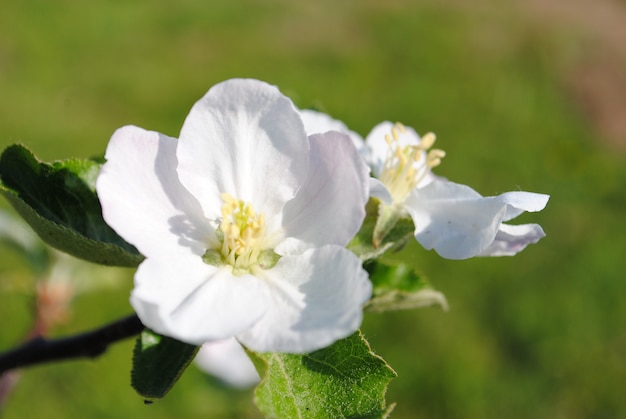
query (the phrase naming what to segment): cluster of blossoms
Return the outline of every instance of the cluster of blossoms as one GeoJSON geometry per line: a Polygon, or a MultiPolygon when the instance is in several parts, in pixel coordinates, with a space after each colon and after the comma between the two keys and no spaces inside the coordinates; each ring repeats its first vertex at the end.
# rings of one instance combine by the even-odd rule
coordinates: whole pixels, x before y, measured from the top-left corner
{"type": "Polygon", "coordinates": [[[96,184],[106,222],[146,257],[136,272],[131,304],[144,324],[158,333],[195,345],[232,338],[254,351],[304,353],[322,348],[356,331],[362,320],[362,306],[371,298],[372,286],[359,258],[345,247],[361,228],[369,199],[380,200],[379,216],[372,240],[376,247],[401,217],[412,217],[416,239],[427,249],[434,249],[445,258],[461,259],[482,255],[512,255],[544,236],[541,226],[503,224],[525,211],[539,211],[547,204],[547,195],[513,191],[494,197],[483,197],[470,188],[435,176],[430,169],[438,165],[445,153],[432,148],[435,138],[431,133],[421,138],[410,128],[385,122],[375,127],[365,141],[340,122],[320,113],[300,110],[275,87],[256,80],[234,79],[216,85],[192,107],[177,139],[129,125],[114,133],[106,152],[106,161],[96,184]]]}

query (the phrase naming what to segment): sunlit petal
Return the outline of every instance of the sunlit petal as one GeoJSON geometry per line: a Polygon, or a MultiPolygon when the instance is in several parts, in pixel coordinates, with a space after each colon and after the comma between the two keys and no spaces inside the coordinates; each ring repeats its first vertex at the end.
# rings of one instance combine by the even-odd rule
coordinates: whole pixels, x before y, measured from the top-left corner
{"type": "Polygon", "coordinates": [[[308,173],[308,141],[298,112],[291,101],[280,93],[276,87],[254,80],[235,79],[218,84],[193,106],[182,128],[177,153],[179,163],[178,172],[180,180],[202,205],[208,218],[219,217],[221,204],[220,195],[226,193],[253,204],[256,210],[271,214],[279,214],[283,205],[292,198],[308,173]]]}
{"type": "Polygon", "coordinates": [[[159,252],[166,246],[178,247],[183,244],[196,254],[202,255],[205,249],[204,243],[215,240],[213,230],[203,217],[198,202],[179,182],[175,171],[177,162],[175,153],[177,140],[161,134],[132,126],[127,126],[117,130],[110,140],[105,157],[107,161],[103,166],[97,181],[97,191],[102,204],[104,220],[127,241],[136,246],[141,253],[146,256],[159,252]]]}
{"type": "Polygon", "coordinates": [[[235,335],[248,328],[260,318],[267,308],[267,287],[252,275],[233,276],[229,267],[219,268],[203,263],[201,258],[177,255],[169,260],[162,258],[148,258],[139,268],[135,277],[135,287],[131,295],[131,302],[143,323],[147,325],[157,332],[189,343],[198,344],[213,340],[221,340],[235,335]]]}
{"type": "Polygon", "coordinates": [[[312,135],[309,139],[311,146],[309,175],[294,199],[285,205],[283,223],[286,240],[277,247],[277,251],[282,254],[299,252],[307,248],[330,244],[345,246],[359,230],[365,215],[365,205],[369,196],[368,185],[369,176],[367,167],[346,135],[333,131],[323,134],[312,135]],[[341,183],[335,180],[342,179],[341,183]]]}
{"type": "Polygon", "coordinates": [[[322,348],[354,332],[362,321],[362,305],[371,297],[371,284],[357,257],[346,249],[336,246],[327,246],[317,249],[309,250],[298,256],[284,256],[274,268],[266,272],[264,276],[271,290],[267,312],[253,327],[238,336],[239,340],[253,350],[261,352],[270,351],[303,353],[322,348]]]}

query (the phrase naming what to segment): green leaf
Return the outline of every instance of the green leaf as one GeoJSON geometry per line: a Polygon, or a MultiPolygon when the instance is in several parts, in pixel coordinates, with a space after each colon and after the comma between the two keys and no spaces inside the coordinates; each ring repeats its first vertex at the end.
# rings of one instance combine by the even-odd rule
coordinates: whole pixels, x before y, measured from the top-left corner
{"type": "Polygon", "coordinates": [[[395,224],[385,235],[378,247],[373,245],[373,235],[377,223],[379,208],[379,201],[371,198],[366,207],[366,216],[360,230],[347,247],[363,261],[373,260],[379,257],[386,252],[400,249],[413,237],[414,229],[414,225],[412,221],[409,217],[400,218],[395,220],[395,224]]]}
{"type": "Polygon", "coordinates": [[[141,396],[149,400],[162,398],[173,386],[196,355],[200,347],[180,342],[174,339],[162,336],[146,329],[136,340],[133,356],[133,365],[131,375],[131,385],[141,396]]]}
{"type": "Polygon", "coordinates": [[[46,243],[60,250],[82,259],[101,264],[119,266],[137,266],[143,258],[135,248],[126,242],[109,227],[102,218],[102,210],[95,191],[95,182],[101,166],[99,162],[91,160],[70,159],[49,164],[39,161],[28,149],[21,145],[13,145],[4,150],[0,159],[0,191],[9,201],[17,211],[46,243]]]}
{"type": "Polygon", "coordinates": [[[391,266],[376,262],[369,262],[365,266],[369,273],[373,286],[373,296],[363,309],[367,311],[377,312],[420,308],[437,305],[444,310],[448,309],[446,298],[442,293],[433,289],[428,282],[413,269],[403,264],[391,266]]]}
{"type": "Polygon", "coordinates": [[[388,384],[396,375],[395,371],[381,358],[373,353],[369,345],[359,331],[327,348],[304,355],[248,352],[263,380],[255,390],[255,402],[266,418],[385,418],[394,406],[386,406],[385,395],[388,384]]]}

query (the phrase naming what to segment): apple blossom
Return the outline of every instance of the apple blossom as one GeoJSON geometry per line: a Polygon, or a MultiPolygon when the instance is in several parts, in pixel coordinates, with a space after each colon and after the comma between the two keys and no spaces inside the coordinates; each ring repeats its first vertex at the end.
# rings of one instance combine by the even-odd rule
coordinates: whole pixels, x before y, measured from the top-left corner
{"type": "Polygon", "coordinates": [[[332,132],[307,137],[300,115],[293,103],[273,86],[256,80],[236,79],[219,83],[194,105],[183,125],[178,141],[159,133],[128,125],[115,132],[107,148],[105,162],[96,184],[106,222],[146,257],[136,272],[131,302],[142,322],[156,332],[194,345],[234,337],[254,351],[305,353],[325,347],[357,330],[362,318],[362,306],[371,296],[371,284],[357,257],[344,247],[360,228],[366,211],[368,170],[350,139],[344,133],[332,132]]]}
{"type": "MultiPolygon", "coordinates": [[[[433,249],[441,256],[451,259],[464,259],[476,256],[512,256],[546,235],[538,224],[509,225],[504,223],[526,211],[533,212],[542,210],[548,202],[549,195],[518,191],[485,198],[469,187],[449,181],[432,173],[432,169],[440,164],[445,154],[442,150],[432,149],[435,139],[434,134],[428,133],[421,138],[412,128],[384,121],[373,129],[362,144],[360,152],[369,165],[376,180],[370,180],[370,195],[381,200],[373,241],[374,245],[379,245],[401,216],[410,216],[415,226],[415,238],[427,250],[433,249]]],[[[331,129],[340,129],[342,123],[327,116],[313,111],[301,111],[308,133],[321,132],[331,129]]]]}

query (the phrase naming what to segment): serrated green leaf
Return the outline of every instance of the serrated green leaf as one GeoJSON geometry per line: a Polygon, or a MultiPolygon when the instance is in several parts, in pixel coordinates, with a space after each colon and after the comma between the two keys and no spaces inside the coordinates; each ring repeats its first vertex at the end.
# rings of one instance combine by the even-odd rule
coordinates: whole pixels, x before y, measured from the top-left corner
{"type": "Polygon", "coordinates": [[[395,220],[395,224],[385,236],[379,245],[375,247],[373,243],[373,235],[377,222],[378,217],[379,201],[371,198],[366,207],[366,216],[360,230],[347,247],[363,261],[373,260],[387,252],[400,249],[413,237],[414,229],[414,225],[412,221],[409,217],[400,218],[395,220]]]}
{"type": "Polygon", "coordinates": [[[431,306],[439,306],[444,310],[448,309],[446,298],[442,293],[433,289],[425,278],[419,275],[415,270],[403,264],[392,266],[376,262],[369,262],[366,266],[373,285],[373,293],[372,297],[365,307],[365,311],[379,312],[397,310],[413,309],[431,306]]]}
{"type": "Polygon", "coordinates": [[[13,145],[4,150],[0,159],[0,190],[17,211],[46,243],[62,251],[82,259],[101,264],[117,266],[137,266],[143,258],[136,249],[116,234],[103,220],[101,207],[95,191],[95,183],[101,164],[93,160],[71,159],[50,164],[39,161],[28,149],[21,145],[13,145]]]}
{"type": "Polygon", "coordinates": [[[263,414],[268,418],[382,418],[387,416],[393,406],[386,406],[385,395],[388,384],[396,375],[395,371],[381,358],[373,353],[369,345],[359,331],[349,337],[339,341],[327,348],[304,355],[248,352],[263,380],[255,390],[255,402],[263,414]]]}
{"type": "Polygon", "coordinates": [[[147,399],[158,399],[164,397],[173,386],[196,355],[200,347],[180,342],[174,339],[162,336],[146,329],[141,334],[136,341],[133,354],[133,365],[131,375],[131,385],[141,396],[147,399]]]}

